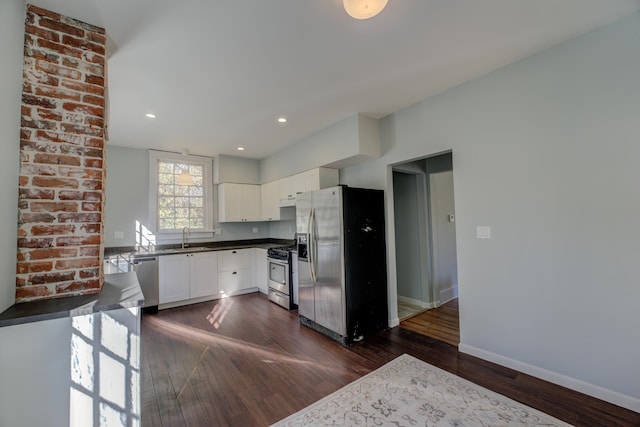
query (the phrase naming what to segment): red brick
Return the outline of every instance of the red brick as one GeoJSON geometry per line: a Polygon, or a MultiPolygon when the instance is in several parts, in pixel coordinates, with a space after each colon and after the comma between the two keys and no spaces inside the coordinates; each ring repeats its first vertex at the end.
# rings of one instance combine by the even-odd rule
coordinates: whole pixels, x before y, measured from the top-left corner
{"type": "Polygon", "coordinates": [[[30,139],[32,132],[31,130],[27,129],[21,129],[20,132],[20,139],[22,140],[26,140],[30,139]]]}
{"type": "Polygon", "coordinates": [[[86,180],[82,183],[82,187],[87,189],[94,190],[101,190],[102,188],[102,181],[94,180],[86,180]]]}
{"type": "Polygon", "coordinates": [[[63,190],[58,192],[58,198],[61,200],[83,200],[84,192],[78,191],[69,191],[63,190]]]}
{"type": "Polygon", "coordinates": [[[49,238],[18,238],[18,248],[47,248],[52,247],[53,243],[53,239],[49,238]]]}
{"type": "Polygon", "coordinates": [[[105,82],[104,78],[100,76],[88,75],[87,75],[84,80],[86,83],[98,85],[101,87],[105,87],[105,82]]]}
{"type": "Polygon", "coordinates": [[[66,99],[76,101],[81,101],[81,94],[71,90],[63,89],[55,87],[40,86],[36,86],[35,90],[35,94],[41,96],[49,97],[59,99],[66,99]]]}
{"type": "Polygon", "coordinates": [[[84,164],[85,167],[90,168],[95,168],[102,169],[103,165],[103,161],[98,159],[85,159],[84,164]]]}
{"type": "Polygon", "coordinates": [[[78,212],[78,204],[75,202],[43,202],[35,201],[31,203],[30,208],[32,213],[51,212],[78,212]]]}
{"type": "Polygon", "coordinates": [[[104,128],[104,121],[102,118],[92,117],[86,117],[84,121],[85,124],[92,127],[103,128],[104,128]]]}
{"type": "Polygon", "coordinates": [[[56,217],[50,214],[34,214],[30,213],[20,212],[19,215],[19,223],[23,224],[28,223],[51,223],[55,221],[56,217]]]}
{"type": "Polygon", "coordinates": [[[36,45],[40,48],[56,52],[60,54],[76,58],[82,58],[82,50],[67,46],[62,43],[58,43],[44,39],[40,38],[36,40],[36,45]]]}
{"type": "Polygon", "coordinates": [[[84,83],[77,81],[64,79],[60,82],[60,86],[64,87],[68,89],[74,90],[85,93],[89,93],[100,96],[103,96],[104,92],[104,88],[99,86],[84,83]]]}
{"type": "Polygon", "coordinates": [[[41,142],[21,140],[20,143],[20,147],[22,151],[31,151],[41,153],[46,153],[53,154],[58,151],[58,146],[54,144],[47,142],[41,142]]]}
{"type": "Polygon", "coordinates": [[[105,46],[93,43],[67,35],[62,35],[62,44],[84,50],[88,50],[101,55],[105,55],[105,46]]]}
{"type": "Polygon", "coordinates": [[[83,195],[83,200],[88,201],[102,201],[103,198],[102,193],[98,192],[84,192],[83,195]]]}
{"type": "Polygon", "coordinates": [[[104,139],[100,138],[98,138],[86,137],[84,143],[85,146],[103,149],[104,147],[104,139]]]}
{"type": "Polygon", "coordinates": [[[99,224],[84,224],[80,227],[84,232],[92,234],[99,233],[101,233],[102,229],[101,224],[97,223],[99,224]]]}
{"type": "Polygon", "coordinates": [[[70,178],[46,177],[41,177],[37,176],[32,178],[32,185],[39,187],[44,187],[67,188],[79,188],[79,184],[78,180],[70,178]]]}
{"type": "Polygon", "coordinates": [[[33,225],[31,228],[31,234],[35,236],[44,235],[55,235],[72,234],[76,231],[76,226],[72,225],[33,225]]]}
{"type": "Polygon", "coordinates": [[[19,303],[19,301],[28,299],[36,297],[44,297],[49,296],[53,293],[47,286],[43,285],[41,286],[21,286],[16,288],[16,299],[19,303]]]}
{"type": "Polygon", "coordinates": [[[89,136],[94,136],[99,137],[103,136],[103,129],[97,129],[86,126],[76,125],[64,123],[60,123],[60,127],[64,132],[76,134],[81,134],[89,136]]]}
{"type": "Polygon", "coordinates": [[[24,186],[28,185],[29,181],[29,177],[25,176],[20,176],[19,179],[19,184],[20,186],[24,186]]]}
{"type": "Polygon", "coordinates": [[[90,269],[83,269],[79,271],[79,275],[81,279],[89,279],[99,277],[100,273],[100,269],[98,268],[94,268],[90,269]]]}
{"type": "Polygon", "coordinates": [[[101,222],[102,218],[101,213],[61,213],[57,215],[57,221],[60,223],[66,223],[70,222],[75,223],[90,223],[101,222]]]}
{"type": "Polygon", "coordinates": [[[71,102],[65,102],[62,106],[64,110],[77,113],[98,117],[104,117],[104,109],[99,107],[82,104],[71,102]]]}
{"type": "Polygon", "coordinates": [[[57,64],[59,63],[60,57],[59,55],[49,52],[37,49],[30,46],[28,48],[26,45],[23,53],[25,57],[29,57],[40,60],[57,64]]]}
{"type": "Polygon", "coordinates": [[[95,32],[87,32],[85,38],[89,41],[98,44],[102,45],[106,45],[106,36],[103,34],[99,34],[95,32]]]}
{"type": "Polygon", "coordinates": [[[66,24],[57,19],[55,20],[45,18],[41,18],[39,24],[43,27],[53,30],[61,32],[74,36],[79,37],[85,37],[85,32],[84,30],[71,25],[66,24]]]}
{"type": "Polygon", "coordinates": [[[52,270],[53,266],[53,262],[22,262],[17,264],[17,269],[16,274],[23,274],[44,272],[48,272],[52,270]]]}
{"type": "Polygon", "coordinates": [[[83,102],[86,103],[96,105],[101,107],[104,108],[105,104],[105,102],[104,97],[92,95],[84,95],[82,99],[83,102]]]}
{"type": "Polygon", "coordinates": [[[25,25],[24,30],[25,33],[29,34],[49,40],[56,43],[60,42],[60,37],[57,32],[38,27],[34,25],[25,25]]]}
{"type": "Polygon", "coordinates": [[[19,199],[40,199],[53,200],[55,196],[55,192],[52,190],[33,189],[19,188],[19,199]]]}
{"type": "MultiPolygon", "coordinates": [[[[34,165],[29,163],[25,163],[21,165],[21,173],[29,175],[39,175],[52,176],[57,174],[56,168],[52,166],[46,165],[34,165]]],[[[22,183],[21,186],[25,186],[22,183]]]]}
{"type": "Polygon", "coordinates": [[[62,17],[58,14],[50,11],[33,5],[28,3],[27,6],[27,13],[48,17],[55,20],[58,20],[62,17]]]}
{"type": "Polygon", "coordinates": [[[37,118],[44,120],[53,121],[60,121],[62,120],[62,116],[59,112],[52,110],[48,110],[44,108],[38,108],[37,111],[37,115],[36,113],[37,118]]]}
{"type": "Polygon", "coordinates": [[[32,113],[32,107],[26,105],[22,105],[21,108],[21,114],[22,116],[31,117],[32,113]]]}
{"type": "Polygon", "coordinates": [[[101,242],[101,235],[88,235],[86,236],[80,236],[60,237],[56,238],[56,246],[60,247],[73,246],[78,246],[100,244],[101,242]]]}
{"type": "Polygon", "coordinates": [[[43,61],[37,60],[35,66],[36,70],[38,70],[54,76],[68,78],[75,80],[79,80],[82,76],[81,72],[76,70],[43,61]]]}
{"type": "Polygon", "coordinates": [[[97,212],[101,211],[102,207],[102,204],[98,202],[82,202],[81,207],[82,211],[89,212],[97,212]]]}
{"type": "Polygon", "coordinates": [[[17,261],[20,262],[25,261],[27,258],[26,254],[23,252],[18,252],[17,255],[17,261]]]}
{"type": "Polygon", "coordinates": [[[65,258],[72,258],[78,256],[78,248],[50,248],[48,249],[34,249],[29,252],[29,258],[32,260],[54,259],[65,258]]]}
{"type": "Polygon", "coordinates": [[[56,293],[71,293],[73,292],[78,293],[81,291],[82,295],[86,295],[100,292],[101,284],[100,286],[100,281],[96,279],[91,279],[93,280],[75,281],[69,284],[62,284],[56,285],[56,293]]]}
{"type": "Polygon", "coordinates": [[[46,98],[30,95],[23,94],[22,98],[22,102],[28,105],[40,106],[45,108],[54,109],[58,107],[57,101],[46,98]]]}
{"type": "Polygon", "coordinates": [[[46,85],[55,87],[59,85],[60,80],[58,77],[45,73],[41,71],[36,71],[35,69],[25,68],[24,71],[24,75],[30,85],[35,84],[46,85]]]}
{"type": "Polygon", "coordinates": [[[38,129],[54,130],[57,129],[57,123],[55,122],[44,120],[37,120],[22,118],[21,121],[21,126],[24,127],[38,129]]]}
{"type": "Polygon", "coordinates": [[[76,258],[78,259],[57,260],[54,267],[58,270],[65,270],[78,269],[99,266],[100,262],[99,258],[76,258]]]}
{"type": "Polygon", "coordinates": [[[79,255],[80,256],[99,256],[101,252],[101,250],[99,246],[93,246],[91,247],[82,247],[78,249],[79,255]]]}
{"type": "Polygon", "coordinates": [[[71,281],[75,279],[75,272],[60,272],[56,273],[51,273],[33,274],[28,277],[27,281],[33,285],[40,285],[49,283],[66,282],[71,281]]]}
{"type": "Polygon", "coordinates": [[[63,57],[61,63],[64,66],[71,68],[77,69],[79,68],[81,63],[79,59],[70,58],[66,57],[63,57]]]}
{"type": "Polygon", "coordinates": [[[100,65],[104,67],[106,63],[106,60],[104,55],[99,55],[93,52],[84,51],[83,58],[85,61],[100,65]]]}
{"type": "Polygon", "coordinates": [[[35,153],[33,163],[51,164],[55,164],[71,166],[80,166],[81,164],[80,158],[72,156],[67,155],[63,155],[44,153],[35,153]]]}

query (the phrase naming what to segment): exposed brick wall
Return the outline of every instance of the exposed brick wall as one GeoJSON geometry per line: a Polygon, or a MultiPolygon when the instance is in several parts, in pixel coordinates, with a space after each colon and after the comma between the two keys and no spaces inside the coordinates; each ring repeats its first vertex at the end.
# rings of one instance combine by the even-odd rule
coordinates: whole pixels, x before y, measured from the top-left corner
{"type": "Polygon", "coordinates": [[[100,292],[103,280],[103,185],[105,176],[104,163],[104,123],[105,111],[106,37],[103,29],[27,4],[25,27],[24,62],[21,131],[21,166],[19,182],[19,217],[16,292],[16,300],[20,302],[38,299],[100,292]]]}

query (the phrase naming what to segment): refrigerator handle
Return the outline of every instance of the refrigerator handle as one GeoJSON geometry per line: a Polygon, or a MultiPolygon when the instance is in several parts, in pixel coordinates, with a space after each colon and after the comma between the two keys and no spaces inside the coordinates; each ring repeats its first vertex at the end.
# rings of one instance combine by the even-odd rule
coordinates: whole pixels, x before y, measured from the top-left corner
{"type": "Polygon", "coordinates": [[[312,281],[315,285],[317,279],[316,272],[316,257],[315,234],[315,209],[312,208],[310,213],[309,220],[309,240],[308,245],[309,265],[311,276],[312,281]]]}

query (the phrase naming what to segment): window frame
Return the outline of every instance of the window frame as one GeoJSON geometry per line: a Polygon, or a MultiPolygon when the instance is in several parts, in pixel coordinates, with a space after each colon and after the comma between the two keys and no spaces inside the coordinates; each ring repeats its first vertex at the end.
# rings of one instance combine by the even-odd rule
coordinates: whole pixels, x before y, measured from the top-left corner
{"type": "Polygon", "coordinates": [[[158,205],[159,193],[158,195],[159,161],[165,161],[178,163],[181,162],[199,166],[203,166],[203,189],[204,223],[202,228],[190,230],[192,235],[195,233],[210,233],[214,230],[213,213],[213,177],[212,170],[213,158],[203,156],[185,155],[161,151],[149,150],[149,213],[148,218],[151,230],[159,237],[171,238],[177,235],[181,235],[182,229],[170,229],[159,230],[158,205]]]}

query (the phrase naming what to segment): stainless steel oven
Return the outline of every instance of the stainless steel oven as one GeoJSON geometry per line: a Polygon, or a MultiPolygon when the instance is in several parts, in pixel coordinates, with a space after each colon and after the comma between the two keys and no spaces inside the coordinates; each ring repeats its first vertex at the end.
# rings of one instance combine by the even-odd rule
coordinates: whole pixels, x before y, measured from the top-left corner
{"type": "Polygon", "coordinates": [[[272,301],[288,309],[290,304],[290,272],[288,260],[281,260],[268,257],[268,298],[272,301]]]}
{"type": "Polygon", "coordinates": [[[268,277],[268,298],[273,302],[289,310],[297,308],[297,306],[294,302],[295,291],[292,288],[292,274],[291,261],[292,257],[291,253],[293,246],[270,248],[267,253],[268,277]]]}

